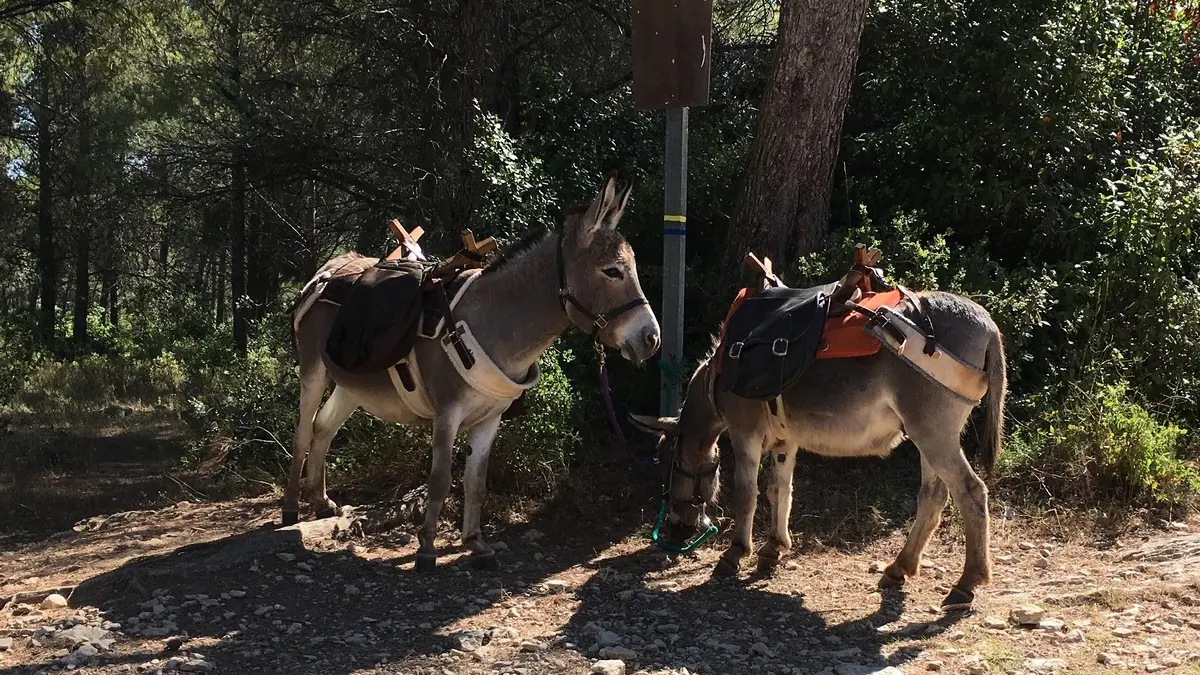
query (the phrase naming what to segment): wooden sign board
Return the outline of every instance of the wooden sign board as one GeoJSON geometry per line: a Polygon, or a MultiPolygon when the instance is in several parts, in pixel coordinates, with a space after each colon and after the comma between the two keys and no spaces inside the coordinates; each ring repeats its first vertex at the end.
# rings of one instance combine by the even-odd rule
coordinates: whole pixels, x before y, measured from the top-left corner
{"type": "Polygon", "coordinates": [[[632,13],[633,51],[633,94],[637,108],[650,109],[702,106],[708,102],[711,62],[712,0],[633,0],[632,13]]]}

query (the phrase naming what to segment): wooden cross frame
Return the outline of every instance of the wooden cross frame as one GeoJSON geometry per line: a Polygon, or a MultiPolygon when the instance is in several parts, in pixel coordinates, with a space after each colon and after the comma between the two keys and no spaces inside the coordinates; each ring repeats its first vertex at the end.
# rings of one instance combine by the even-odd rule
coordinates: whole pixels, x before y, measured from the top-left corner
{"type": "Polygon", "coordinates": [[[441,276],[461,269],[480,268],[485,266],[484,257],[496,249],[497,244],[493,237],[487,237],[482,240],[477,241],[473,232],[468,229],[461,233],[463,248],[441,264],[434,272],[434,276],[441,276]]]}
{"type": "Polygon", "coordinates": [[[423,228],[419,226],[415,227],[410,231],[405,228],[398,219],[394,219],[388,224],[399,245],[385,258],[388,260],[395,260],[405,258],[411,250],[421,251],[417,242],[424,233],[423,228]]]}
{"type": "Polygon", "coordinates": [[[744,260],[745,265],[759,276],[761,286],[760,290],[769,287],[779,287],[783,286],[782,282],[779,278],[773,271],[773,264],[771,260],[765,257],[760,260],[753,252],[749,252],[744,260]]]}

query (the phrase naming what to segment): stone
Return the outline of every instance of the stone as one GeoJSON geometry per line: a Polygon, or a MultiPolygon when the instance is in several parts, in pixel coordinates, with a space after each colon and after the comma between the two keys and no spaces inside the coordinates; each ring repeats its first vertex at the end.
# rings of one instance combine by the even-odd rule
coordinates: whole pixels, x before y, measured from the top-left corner
{"type": "Polygon", "coordinates": [[[1113,635],[1120,637],[1127,637],[1132,636],[1134,632],[1133,629],[1126,627],[1117,627],[1112,630],[1113,635]]]}
{"type": "Polygon", "coordinates": [[[110,637],[109,632],[97,627],[82,625],[76,625],[68,629],[56,632],[48,637],[48,641],[52,644],[70,648],[86,643],[93,643],[110,637]]]}
{"type": "Polygon", "coordinates": [[[1082,630],[1078,629],[1074,629],[1062,636],[1061,641],[1068,643],[1082,643],[1086,641],[1086,637],[1082,630]]]}
{"type": "Polygon", "coordinates": [[[626,665],[622,660],[612,659],[604,659],[593,664],[590,673],[597,675],[626,675],[626,665]]]}
{"type": "Polygon", "coordinates": [[[47,610],[65,608],[68,606],[68,602],[65,597],[60,594],[54,593],[44,598],[39,605],[39,609],[47,610]]]}
{"type": "Polygon", "coordinates": [[[764,642],[757,642],[750,646],[749,651],[753,654],[757,654],[769,659],[776,657],[774,653],[764,642]]]}
{"type": "Polygon", "coordinates": [[[1145,669],[1148,673],[1158,672],[1165,669],[1165,666],[1158,663],[1150,662],[1146,664],[1145,669]]]}
{"type": "Polygon", "coordinates": [[[983,618],[983,624],[985,628],[999,630],[1006,629],[1009,625],[1007,621],[999,617],[991,616],[983,618]]]}
{"type": "Polygon", "coordinates": [[[13,638],[9,637],[2,637],[0,640],[0,652],[8,651],[12,648],[13,644],[13,638]]]}
{"type": "Polygon", "coordinates": [[[455,647],[463,651],[473,652],[485,645],[490,641],[491,637],[487,632],[478,630],[471,630],[453,634],[450,638],[455,647]]]}
{"type": "Polygon", "coordinates": [[[91,659],[99,654],[99,650],[90,644],[82,644],[71,654],[82,660],[91,659]]]}
{"type": "Polygon", "coordinates": [[[1111,653],[1105,652],[1101,652],[1097,654],[1097,662],[1106,665],[1115,665],[1121,662],[1120,661],[1119,657],[1111,653]]]}
{"type": "Polygon", "coordinates": [[[1034,673],[1054,673],[1066,667],[1065,662],[1061,659],[1032,658],[1034,659],[1027,659],[1024,665],[1026,669],[1034,673]]]}
{"type": "Polygon", "coordinates": [[[617,634],[608,630],[601,630],[597,636],[597,640],[602,647],[615,646],[621,644],[622,638],[617,634]]]}
{"type": "Polygon", "coordinates": [[[296,555],[291,553],[282,552],[276,554],[277,558],[283,562],[288,563],[294,562],[297,557],[296,555]]]}
{"type": "Polygon", "coordinates": [[[939,660],[931,660],[926,663],[927,670],[935,672],[939,672],[943,670],[945,663],[939,660]]]}
{"type": "Polygon", "coordinates": [[[1038,626],[1040,629],[1057,632],[1062,630],[1065,626],[1065,622],[1063,620],[1055,618],[1045,618],[1038,622],[1038,626]]]}
{"type": "Polygon", "coordinates": [[[567,581],[555,579],[550,579],[545,582],[545,585],[548,591],[552,593],[562,593],[569,589],[570,585],[567,581]]]}
{"type": "Polygon", "coordinates": [[[663,634],[674,634],[679,632],[679,624],[667,623],[669,624],[660,624],[656,627],[656,631],[663,634]]]}
{"type": "Polygon", "coordinates": [[[1036,605],[1028,604],[1026,605],[1019,605],[1012,608],[1010,614],[1011,619],[1018,625],[1023,626],[1032,626],[1037,625],[1040,621],[1046,617],[1046,610],[1036,605]]]}
{"type": "Polygon", "coordinates": [[[619,646],[611,646],[600,649],[599,656],[603,659],[609,659],[623,661],[632,661],[637,659],[637,654],[631,649],[619,646]]]}
{"type": "Polygon", "coordinates": [[[202,659],[189,659],[180,664],[179,670],[186,672],[207,672],[214,669],[213,665],[202,659]]]}

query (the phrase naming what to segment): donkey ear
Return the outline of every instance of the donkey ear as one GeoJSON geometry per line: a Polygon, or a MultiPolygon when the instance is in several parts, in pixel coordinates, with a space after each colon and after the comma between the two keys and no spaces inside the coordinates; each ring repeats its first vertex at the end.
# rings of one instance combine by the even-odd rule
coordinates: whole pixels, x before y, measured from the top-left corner
{"type": "Polygon", "coordinates": [[[581,234],[587,237],[600,229],[601,220],[612,207],[617,195],[617,177],[615,172],[608,177],[598,193],[591,203],[580,223],[581,234]]]}
{"type": "Polygon", "coordinates": [[[657,417],[633,414],[631,413],[629,417],[634,427],[644,432],[658,435],[674,433],[677,428],[679,417],[657,417]]]}
{"type": "Polygon", "coordinates": [[[608,210],[601,216],[600,223],[600,228],[609,231],[615,230],[630,198],[633,186],[631,181],[615,198],[613,203],[608,210]]]}

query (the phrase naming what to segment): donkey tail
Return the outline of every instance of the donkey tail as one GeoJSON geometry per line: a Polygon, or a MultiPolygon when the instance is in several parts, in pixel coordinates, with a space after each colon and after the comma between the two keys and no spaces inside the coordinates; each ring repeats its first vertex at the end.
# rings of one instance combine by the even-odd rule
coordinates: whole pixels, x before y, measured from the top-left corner
{"type": "Polygon", "coordinates": [[[1005,405],[1007,390],[1006,359],[1002,338],[998,329],[994,329],[986,352],[984,369],[988,382],[988,389],[985,396],[986,414],[980,453],[980,457],[985,474],[989,479],[993,477],[997,461],[1002,449],[1005,405]]]}

